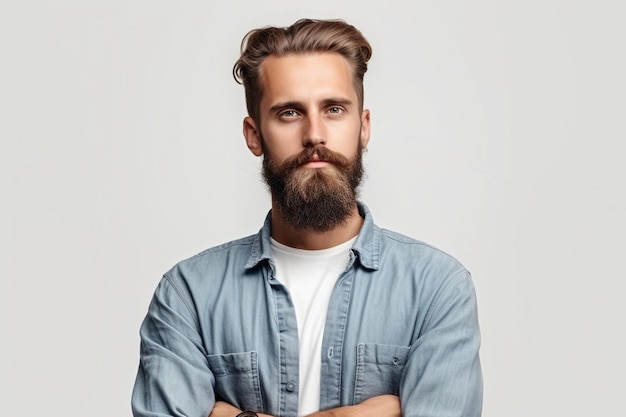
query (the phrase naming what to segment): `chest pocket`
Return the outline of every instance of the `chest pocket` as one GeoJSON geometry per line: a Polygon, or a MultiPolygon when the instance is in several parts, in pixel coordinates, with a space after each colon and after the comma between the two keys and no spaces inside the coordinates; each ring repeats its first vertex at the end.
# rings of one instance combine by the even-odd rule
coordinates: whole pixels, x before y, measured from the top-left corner
{"type": "Polygon", "coordinates": [[[369,398],[379,395],[388,394],[399,395],[399,385],[403,368],[406,362],[409,350],[409,347],[365,343],[357,345],[357,360],[356,375],[354,397],[354,404],[359,403],[369,398]]]}
{"type": "Polygon", "coordinates": [[[259,410],[263,410],[263,404],[261,392],[258,367],[257,352],[253,351],[251,352],[223,354],[215,355],[208,355],[207,358],[209,366],[215,377],[215,385],[214,390],[217,398],[226,401],[240,409],[259,410]]]}

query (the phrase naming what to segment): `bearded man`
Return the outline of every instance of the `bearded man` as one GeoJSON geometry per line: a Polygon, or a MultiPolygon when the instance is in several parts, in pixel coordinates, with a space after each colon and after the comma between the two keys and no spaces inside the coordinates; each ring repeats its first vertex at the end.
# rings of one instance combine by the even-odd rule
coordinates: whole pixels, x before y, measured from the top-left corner
{"type": "Polygon", "coordinates": [[[376,226],[367,207],[358,200],[358,189],[363,173],[361,158],[370,138],[370,111],[363,108],[363,80],[372,49],[359,30],[344,22],[303,19],[286,28],[268,27],[247,33],[233,75],[245,86],[248,114],[243,123],[243,131],[249,151],[263,159],[263,174],[271,194],[272,207],[261,230],[255,235],[212,248],[180,263],[165,274],[157,289],[141,329],[141,359],[132,399],[134,416],[250,417],[343,416],[480,416],[482,404],[482,380],[479,357],[480,339],[474,290],[469,272],[452,257],[426,244],[376,226]]]}

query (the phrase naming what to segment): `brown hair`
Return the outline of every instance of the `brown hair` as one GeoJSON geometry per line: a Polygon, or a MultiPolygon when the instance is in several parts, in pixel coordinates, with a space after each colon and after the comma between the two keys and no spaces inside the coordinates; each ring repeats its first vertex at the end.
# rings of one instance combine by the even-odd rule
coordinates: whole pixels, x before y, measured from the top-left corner
{"type": "Polygon", "coordinates": [[[358,29],[341,20],[324,20],[302,19],[287,27],[267,27],[252,30],[244,36],[241,46],[241,55],[235,64],[233,70],[233,75],[236,81],[244,85],[248,114],[259,123],[259,105],[263,94],[260,68],[265,59],[270,55],[279,56],[319,52],[333,52],[341,54],[350,64],[353,69],[353,79],[359,102],[360,108],[363,109],[363,80],[372,51],[370,44],[358,29]]]}

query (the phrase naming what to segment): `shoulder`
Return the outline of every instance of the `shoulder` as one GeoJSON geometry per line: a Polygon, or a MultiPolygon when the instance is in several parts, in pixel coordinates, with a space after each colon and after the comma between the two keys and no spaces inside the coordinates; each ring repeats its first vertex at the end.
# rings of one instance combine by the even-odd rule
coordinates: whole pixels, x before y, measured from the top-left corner
{"type": "Polygon", "coordinates": [[[453,256],[437,247],[425,242],[388,229],[379,229],[381,237],[381,254],[385,254],[388,256],[394,255],[403,258],[407,261],[428,262],[433,262],[449,266],[450,268],[465,269],[461,263],[453,256]]]}
{"type": "Polygon", "coordinates": [[[246,265],[254,246],[256,234],[247,237],[224,243],[207,249],[177,263],[163,275],[155,291],[151,308],[158,315],[165,311],[188,312],[189,316],[197,323],[197,312],[210,309],[220,297],[231,297],[239,292],[242,286],[256,288],[261,280],[250,279],[244,280],[240,279],[248,274],[246,265]],[[163,305],[169,306],[164,310],[163,305]]]}
{"type": "Polygon", "coordinates": [[[475,290],[471,274],[461,262],[448,253],[430,244],[390,230],[381,229],[381,252],[380,272],[384,275],[388,275],[390,270],[394,272],[392,276],[396,282],[408,282],[412,295],[423,301],[427,300],[430,312],[443,311],[456,305],[475,306],[475,290]]]}
{"type": "Polygon", "coordinates": [[[252,235],[246,237],[234,240],[206,249],[199,253],[183,260],[179,262],[175,265],[165,274],[165,278],[175,281],[179,280],[192,281],[211,279],[211,277],[221,278],[225,275],[227,270],[233,273],[239,270],[243,272],[246,263],[251,254],[257,235],[252,235]]]}
{"type": "Polygon", "coordinates": [[[207,249],[180,262],[179,264],[186,264],[201,263],[216,257],[227,256],[232,253],[249,253],[254,242],[258,236],[257,234],[245,237],[220,244],[207,249]]]}
{"type": "Polygon", "coordinates": [[[441,291],[447,291],[455,287],[463,287],[467,291],[472,291],[473,284],[470,272],[458,259],[441,249],[430,244],[391,230],[379,229],[380,236],[379,263],[379,272],[382,276],[393,277],[396,282],[410,282],[412,287],[416,287],[433,295],[441,291]]]}

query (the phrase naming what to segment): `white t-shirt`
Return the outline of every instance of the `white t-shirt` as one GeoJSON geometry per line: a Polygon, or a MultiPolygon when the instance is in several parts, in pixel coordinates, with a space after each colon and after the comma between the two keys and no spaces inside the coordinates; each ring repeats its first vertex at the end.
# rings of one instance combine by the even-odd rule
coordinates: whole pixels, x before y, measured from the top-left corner
{"type": "Polygon", "coordinates": [[[319,411],[319,407],[321,368],[321,347],[327,311],[330,297],[336,281],[349,262],[349,250],[357,237],[332,248],[320,250],[305,250],[292,248],[271,239],[272,254],[276,268],[276,278],[287,287],[295,308],[298,328],[299,342],[299,401],[298,416],[304,416],[319,411]]]}

